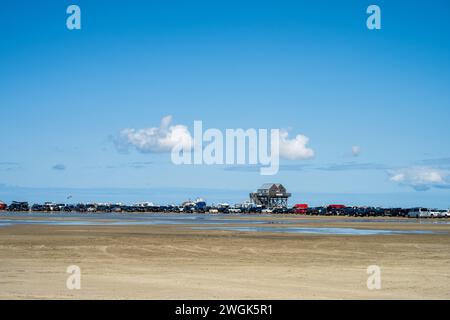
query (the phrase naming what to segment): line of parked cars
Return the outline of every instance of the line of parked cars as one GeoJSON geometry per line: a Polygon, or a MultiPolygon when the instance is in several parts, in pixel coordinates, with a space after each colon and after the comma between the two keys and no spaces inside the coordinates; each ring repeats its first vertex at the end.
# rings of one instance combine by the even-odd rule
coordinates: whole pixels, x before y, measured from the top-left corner
{"type": "Polygon", "coordinates": [[[47,202],[43,204],[34,204],[30,206],[27,202],[18,202],[14,201],[8,206],[5,204],[0,207],[0,211],[21,212],[67,212],[90,213],[108,213],[112,212],[119,213],[123,212],[146,213],[261,213],[263,210],[261,206],[245,207],[233,207],[228,204],[219,204],[211,206],[207,206],[205,201],[192,201],[186,202],[181,205],[154,205],[150,203],[142,203],[133,205],[115,204],[86,204],[82,203],[78,204],[62,204],[47,202]]]}
{"type": "Polygon", "coordinates": [[[424,218],[450,218],[450,210],[442,210],[423,208],[410,208],[412,209],[398,208],[362,207],[339,205],[334,204],[326,206],[310,207],[306,204],[297,204],[290,208],[283,207],[269,208],[265,208],[261,205],[249,204],[241,204],[233,206],[224,203],[208,206],[205,201],[201,200],[183,202],[183,205],[154,205],[151,203],[142,203],[133,205],[113,204],[57,204],[49,202],[42,204],[34,204],[30,207],[27,202],[21,202],[13,201],[9,206],[0,201],[0,211],[21,212],[68,212],[91,213],[105,213],[112,212],[119,213],[123,212],[150,213],[219,213],[228,214],[251,213],[284,214],[294,214],[326,216],[380,217],[386,216],[397,217],[424,218]]]}
{"type": "Polygon", "coordinates": [[[415,218],[446,218],[450,217],[450,210],[442,210],[423,208],[414,208],[408,212],[408,217],[415,218]]]}
{"type": "Polygon", "coordinates": [[[370,207],[352,207],[333,205],[325,207],[319,207],[307,208],[305,214],[308,215],[326,215],[362,217],[399,217],[422,218],[446,218],[450,217],[450,210],[444,210],[421,208],[392,208],[370,207]]]}

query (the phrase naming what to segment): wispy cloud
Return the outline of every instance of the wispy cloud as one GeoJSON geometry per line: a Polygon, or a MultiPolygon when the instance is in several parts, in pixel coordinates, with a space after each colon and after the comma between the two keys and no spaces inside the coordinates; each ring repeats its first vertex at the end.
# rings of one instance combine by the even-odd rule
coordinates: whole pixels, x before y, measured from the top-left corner
{"type": "Polygon", "coordinates": [[[62,171],[66,170],[66,166],[63,164],[56,164],[52,166],[52,169],[58,171],[62,171]]]}
{"type": "Polygon", "coordinates": [[[144,161],[146,162],[134,162],[124,163],[116,165],[107,165],[106,168],[109,169],[129,168],[137,169],[141,169],[149,166],[154,164],[155,163],[148,161],[144,161]]]}
{"type": "MultiPolygon", "coordinates": [[[[228,166],[224,168],[225,171],[242,172],[260,172],[260,166],[256,165],[239,165],[235,166],[228,166]]],[[[302,171],[312,166],[305,164],[283,164],[279,166],[279,171],[302,171]]]]}
{"type": "Polygon", "coordinates": [[[450,187],[450,171],[432,167],[419,166],[415,167],[412,167],[389,171],[390,181],[396,182],[400,185],[407,186],[412,188],[418,191],[423,191],[428,190],[432,188],[449,189],[450,187]]]}
{"type": "Polygon", "coordinates": [[[360,170],[384,170],[389,169],[389,167],[383,164],[375,163],[368,163],[348,162],[344,162],[346,163],[336,164],[332,164],[324,166],[319,167],[315,168],[319,170],[330,171],[339,171],[360,170]]]}
{"type": "Polygon", "coordinates": [[[450,169],[450,157],[445,157],[444,158],[426,159],[415,162],[420,166],[430,166],[443,169],[450,169]]]}
{"type": "MultiPolygon", "coordinates": [[[[344,163],[331,164],[320,166],[315,166],[311,164],[281,164],[279,170],[282,171],[301,171],[310,170],[333,171],[340,171],[363,170],[387,170],[392,168],[386,165],[377,163],[367,163],[348,162],[344,163]]],[[[223,169],[226,171],[253,172],[259,171],[260,166],[256,165],[241,165],[237,166],[228,166],[223,169]]]]}
{"type": "Polygon", "coordinates": [[[128,166],[135,169],[139,169],[143,168],[148,167],[148,166],[153,164],[153,162],[132,162],[128,164],[128,166]]]}
{"type": "Polygon", "coordinates": [[[0,170],[7,171],[9,171],[17,169],[20,167],[19,163],[15,162],[0,162],[0,170]]]}

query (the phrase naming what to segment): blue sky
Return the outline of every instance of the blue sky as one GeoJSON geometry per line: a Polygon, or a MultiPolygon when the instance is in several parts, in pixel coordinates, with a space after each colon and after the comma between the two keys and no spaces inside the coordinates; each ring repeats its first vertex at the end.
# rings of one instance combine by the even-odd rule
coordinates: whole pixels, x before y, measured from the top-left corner
{"type": "Polygon", "coordinates": [[[201,195],[210,201],[241,201],[263,182],[282,182],[293,194],[292,202],[363,204],[450,207],[450,91],[450,5],[444,1],[229,1],[24,1],[2,1],[0,12],[0,200],[62,201],[67,193],[74,194],[74,201],[98,200],[171,202],[201,195]],[[125,128],[141,129],[159,126],[161,119],[170,114],[174,123],[192,128],[193,120],[202,120],[205,128],[286,128],[292,136],[302,134],[309,138],[308,147],[314,150],[313,159],[284,160],[277,176],[265,177],[252,167],[232,168],[221,166],[174,166],[168,153],[144,153],[131,147],[125,154],[116,148],[113,140],[125,128]],[[79,4],[82,14],[82,30],[66,29],[66,7],[71,4],[79,4]],[[373,3],[381,6],[382,30],[366,29],[366,7],[373,3]],[[354,156],[351,146],[359,146],[361,151],[354,156]],[[171,197],[156,191],[163,187],[171,197]]]}

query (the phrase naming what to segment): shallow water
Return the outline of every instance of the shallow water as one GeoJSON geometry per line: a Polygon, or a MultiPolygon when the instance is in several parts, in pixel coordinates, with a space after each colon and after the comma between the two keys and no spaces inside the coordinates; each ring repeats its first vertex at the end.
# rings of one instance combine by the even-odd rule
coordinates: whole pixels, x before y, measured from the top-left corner
{"type": "Polygon", "coordinates": [[[339,228],[325,227],[317,228],[295,227],[287,227],[283,228],[271,227],[194,227],[191,229],[202,230],[217,230],[228,231],[251,232],[263,232],[286,233],[309,233],[316,234],[339,235],[378,235],[401,234],[431,234],[434,233],[429,231],[415,230],[408,230],[404,231],[394,230],[367,229],[345,228],[339,228]]]}
{"type": "MultiPolygon", "coordinates": [[[[10,225],[19,224],[33,224],[56,225],[165,225],[188,224],[213,224],[217,225],[224,224],[255,224],[276,223],[270,221],[253,219],[249,220],[234,219],[227,215],[203,215],[159,214],[117,214],[108,213],[104,214],[25,214],[0,216],[0,224],[6,224],[10,225]]],[[[296,221],[278,221],[277,223],[293,223],[296,221]]]]}
{"type": "MultiPolygon", "coordinates": [[[[415,230],[408,231],[348,228],[318,227],[320,228],[289,226],[293,224],[308,225],[317,223],[340,222],[335,219],[318,218],[298,216],[294,218],[284,219],[271,215],[216,214],[176,214],[154,213],[148,214],[102,213],[25,213],[0,213],[0,227],[6,227],[14,225],[63,225],[90,226],[139,225],[196,225],[192,229],[238,231],[249,232],[303,233],[356,235],[411,234],[425,234],[434,232],[415,230]],[[241,225],[251,225],[246,227],[241,225]],[[275,227],[280,225],[284,227],[275,227]]],[[[424,221],[416,219],[399,218],[395,219],[379,219],[353,218],[344,220],[341,222],[356,223],[413,223],[449,223],[449,221],[424,221]]]]}

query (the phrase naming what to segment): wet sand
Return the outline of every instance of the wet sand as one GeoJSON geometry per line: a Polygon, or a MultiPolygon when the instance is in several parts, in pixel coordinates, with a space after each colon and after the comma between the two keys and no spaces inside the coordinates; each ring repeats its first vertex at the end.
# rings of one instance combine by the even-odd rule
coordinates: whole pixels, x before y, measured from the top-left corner
{"type": "MultiPolygon", "coordinates": [[[[407,219],[407,223],[400,223],[395,219],[378,222],[353,222],[354,218],[332,217],[313,218],[322,220],[314,223],[314,227],[344,227],[374,229],[434,231],[433,234],[366,235],[362,236],[303,234],[262,233],[213,230],[193,230],[189,225],[62,226],[58,225],[15,225],[0,228],[0,299],[239,299],[450,299],[450,224],[422,223],[407,219]],[[366,285],[367,275],[366,270],[369,265],[378,265],[381,269],[381,290],[369,290],[366,285]],[[66,286],[68,265],[78,265],[81,269],[81,290],[68,290],[66,286]]],[[[262,219],[256,216],[239,219],[262,219]]],[[[292,219],[293,215],[275,219],[292,219]]],[[[300,218],[300,223],[309,218],[300,218]]]]}

